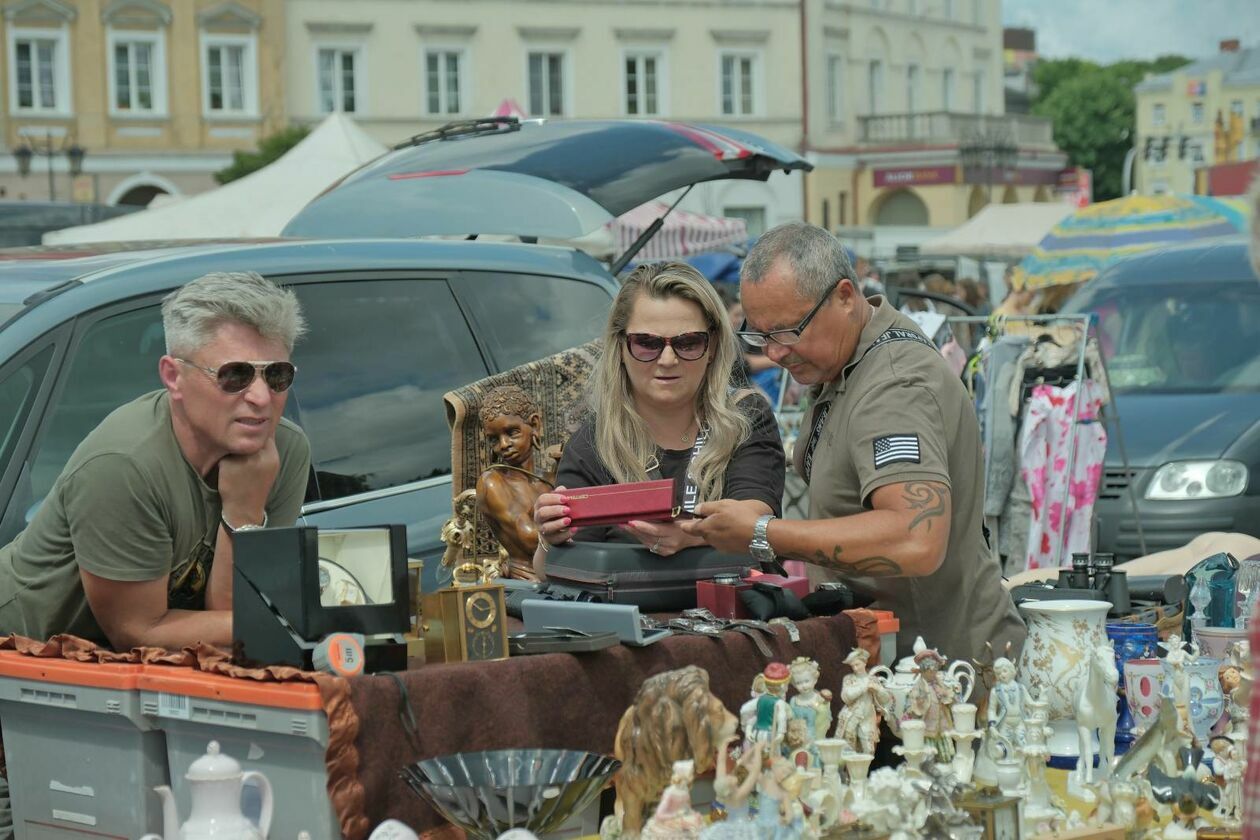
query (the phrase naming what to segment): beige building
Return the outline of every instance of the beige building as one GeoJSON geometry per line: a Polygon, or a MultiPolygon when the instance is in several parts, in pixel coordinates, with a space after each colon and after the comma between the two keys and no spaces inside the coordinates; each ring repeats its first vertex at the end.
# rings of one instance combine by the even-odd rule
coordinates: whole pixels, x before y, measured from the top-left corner
{"type": "MultiPolygon", "coordinates": [[[[802,74],[799,3],[794,0],[690,0],[684,3],[650,0],[424,0],[287,0],[286,110],[295,121],[313,123],[331,110],[345,110],[380,141],[391,144],[455,120],[489,116],[502,106],[516,104],[525,115],[554,118],[642,118],[696,121],[749,130],[796,150],[802,142],[802,74]]],[[[745,217],[752,233],[803,214],[802,176],[776,174],[767,182],[720,182],[697,186],[680,207],[701,212],[745,217]]]]}
{"type": "Polygon", "coordinates": [[[1164,74],[1149,76],[1135,87],[1137,118],[1136,156],[1133,186],[1143,194],[1172,193],[1196,193],[1196,171],[1210,166],[1253,159],[1260,155],[1260,47],[1242,48],[1237,40],[1222,41],[1218,54],[1164,74]]]}
{"type": "Polygon", "coordinates": [[[1065,156],[1053,144],[1050,122],[1039,118],[1004,114],[1002,32],[999,0],[806,0],[806,42],[810,67],[805,128],[808,147],[817,168],[806,180],[807,219],[827,227],[946,227],[959,225],[989,202],[1053,201],[1059,172],[1066,164],[1065,156]]]}
{"type": "Polygon", "coordinates": [[[282,0],[11,0],[3,4],[0,111],[7,152],[0,157],[0,188],[8,198],[45,199],[52,192],[61,200],[146,204],[154,195],[194,193],[214,186],[212,173],[230,163],[232,150],[254,148],[259,138],[285,125],[282,85],[284,8],[282,0]],[[83,150],[81,176],[73,176],[72,149],[83,150]],[[31,170],[24,178],[19,171],[22,156],[31,170]]]}

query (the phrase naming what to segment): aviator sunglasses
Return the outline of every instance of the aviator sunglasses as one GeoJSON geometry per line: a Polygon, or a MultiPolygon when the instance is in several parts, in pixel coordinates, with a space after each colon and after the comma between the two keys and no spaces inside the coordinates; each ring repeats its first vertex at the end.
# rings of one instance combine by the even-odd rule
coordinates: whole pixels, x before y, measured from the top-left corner
{"type": "Polygon", "coordinates": [[[225,363],[217,368],[207,368],[182,358],[172,357],[179,362],[202,371],[213,378],[221,390],[229,394],[241,393],[253,384],[256,374],[261,373],[264,380],[271,391],[278,393],[284,392],[291,386],[297,369],[292,363],[285,361],[234,361],[225,363]]]}
{"type": "Polygon", "coordinates": [[[626,333],[626,345],[632,357],[641,362],[652,362],[660,357],[666,346],[670,346],[677,357],[685,361],[695,361],[704,356],[707,351],[711,333],[705,331],[694,331],[668,337],[660,336],[649,333],[626,333]]]}

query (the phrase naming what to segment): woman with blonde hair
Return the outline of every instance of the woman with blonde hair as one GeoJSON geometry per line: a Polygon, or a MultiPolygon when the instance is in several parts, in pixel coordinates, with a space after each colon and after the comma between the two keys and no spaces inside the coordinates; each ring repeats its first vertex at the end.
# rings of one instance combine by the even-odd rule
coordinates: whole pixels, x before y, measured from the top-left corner
{"type": "Polygon", "coordinates": [[[743,500],[760,514],[780,513],[784,482],[785,455],[775,419],[765,399],[750,389],[735,389],[731,380],[740,351],[721,300],[711,284],[691,266],[676,262],[640,265],[625,279],[613,304],[603,335],[603,351],[589,382],[589,416],[568,442],[558,468],[556,491],[540,495],[533,510],[541,537],[534,567],[541,577],[548,547],[570,541],[637,541],[663,557],[702,543],[701,538],[684,533],[675,522],[630,522],[623,526],[573,529],[564,489],[667,478],[675,479],[676,505],[683,505],[684,487],[694,488],[696,498],[684,506],[721,498],[743,500]]]}

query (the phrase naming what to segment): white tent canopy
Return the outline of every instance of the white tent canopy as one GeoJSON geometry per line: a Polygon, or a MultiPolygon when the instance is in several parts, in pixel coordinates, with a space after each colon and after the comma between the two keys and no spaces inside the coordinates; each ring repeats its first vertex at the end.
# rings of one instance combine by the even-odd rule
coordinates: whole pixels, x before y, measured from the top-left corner
{"type": "Polygon", "coordinates": [[[1019,259],[1029,254],[1056,224],[1077,208],[1067,203],[1017,203],[987,205],[966,223],[944,235],[922,242],[919,247],[920,254],[986,257],[1001,259],[1019,259]]]}
{"type": "Polygon", "coordinates": [[[92,242],[188,239],[249,238],[277,236],[297,212],[332,183],[364,163],[377,157],[387,149],[342,114],[331,114],[291,150],[270,165],[219,188],[111,220],[45,233],[44,244],[63,244],[92,242]]]}

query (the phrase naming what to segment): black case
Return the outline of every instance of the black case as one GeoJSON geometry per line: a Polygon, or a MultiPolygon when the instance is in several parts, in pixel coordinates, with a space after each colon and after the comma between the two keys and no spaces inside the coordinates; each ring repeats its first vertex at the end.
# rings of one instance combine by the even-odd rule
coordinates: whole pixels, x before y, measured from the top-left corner
{"type": "Polygon", "coordinates": [[[721,575],[746,576],[755,563],[748,556],[725,554],[706,546],[688,548],[667,557],[657,556],[640,544],[576,542],[551,548],[546,559],[546,580],[591,593],[593,601],[637,605],[642,612],[663,612],[694,608],[697,602],[695,582],[721,575]]]}

